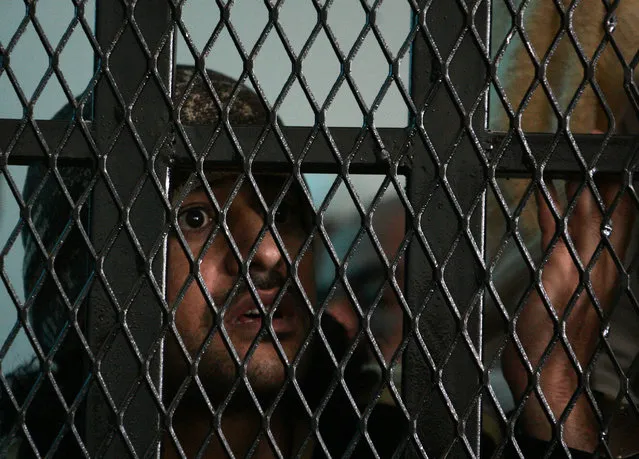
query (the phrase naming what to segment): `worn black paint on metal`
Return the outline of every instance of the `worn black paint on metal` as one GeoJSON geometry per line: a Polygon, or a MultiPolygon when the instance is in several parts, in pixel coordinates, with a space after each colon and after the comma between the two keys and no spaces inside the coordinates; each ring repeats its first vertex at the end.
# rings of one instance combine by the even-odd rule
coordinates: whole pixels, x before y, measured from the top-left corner
{"type": "Polygon", "coordinates": [[[91,456],[118,458],[128,456],[147,457],[157,451],[160,439],[161,405],[160,367],[161,363],[161,328],[166,308],[163,285],[165,206],[164,186],[168,169],[164,148],[171,138],[169,127],[170,105],[163,94],[170,86],[173,37],[168,3],[151,0],[132,2],[116,2],[101,0],[97,2],[96,38],[101,48],[96,64],[101,77],[95,91],[93,127],[97,137],[98,156],[95,161],[99,179],[93,192],[92,241],[99,255],[96,261],[97,277],[90,295],[87,322],[91,350],[96,359],[88,362],[88,371],[95,376],[87,401],[87,445],[91,456]]]}
{"type": "MultiPolygon", "coordinates": [[[[579,153],[569,139],[547,134],[499,133],[487,131],[485,98],[495,69],[487,50],[490,1],[408,0],[413,10],[413,36],[410,121],[408,128],[342,128],[281,126],[281,139],[271,128],[235,128],[235,138],[217,137],[213,148],[209,126],[185,126],[190,143],[181,141],[172,122],[169,90],[174,62],[172,35],[180,2],[173,0],[97,0],[96,71],[93,119],[76,122],[35,120],[23,94],[25,116],[20,120],[0,120],[0,168],[6,172],[7,165],[42,162],[58,166],[83,165],[93,169],[96,177],[91,218],[92,242],[98,256],[85,325],[90,346],[84,363],[90,381],[84,430],[87,452],[91,457],[151,457],[157,454],[162,430],[170,425],[161,393],[162,329],[169,315],[164,297],[164,240],[167,229],[165,214],[172,211],[163,193],[170,161],[177,167],[193,167],[192,153],[208,155],[203,167],[223,168],[244,165],[234,147],[237,139],[254,157],[249,166],[256,171],[287,168],[304,172],[365,173],[408,174],[406,209],[408,241],[407,300],[403,381],[404,414],[411,426],[399,450],[408,457],[477,457],[481,453],[479,441],[482,390],[488,375],[482,364],[482,312],[485,283],[485,191],[497,177],[533,176],[540,162],[553,152],[544,169],[550,176],[566,178],[594,172],[615,173],[634,170],[636,165],[628,160],[637,151],[636,138],[612,137],[604,144],[602,135],[574,136],[579,153]],[[328,147],[329,133],[338,151],[328,147]],[[452,60],[441,52],[452,48],[452,60]],[[575,157],[589,167],[579,168],[575,157]]],[[[0,48],[0,70],[14,80],[7,57],[9,49],[0,48]]],[[[325,6],[315,3],[321,21],[326,21],[325,6]]]]}

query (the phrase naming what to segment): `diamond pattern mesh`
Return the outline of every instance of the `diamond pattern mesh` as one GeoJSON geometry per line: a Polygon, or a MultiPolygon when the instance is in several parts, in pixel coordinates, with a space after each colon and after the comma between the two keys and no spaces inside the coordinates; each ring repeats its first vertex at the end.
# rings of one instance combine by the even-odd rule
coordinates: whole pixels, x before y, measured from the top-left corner
{"type": "Polygon", "coordinates": [[[638,104],[634,73],[639,57],[635,28],[639,5],[635,0],[454,0],[270,1],[132,0],[27,0],[0,6],[0,224],[1,332],[0,361],[0,453],[8,457],[627,457],[637,453],[639,356],[635,213],[639,202],[634,186],[638,104]]]}

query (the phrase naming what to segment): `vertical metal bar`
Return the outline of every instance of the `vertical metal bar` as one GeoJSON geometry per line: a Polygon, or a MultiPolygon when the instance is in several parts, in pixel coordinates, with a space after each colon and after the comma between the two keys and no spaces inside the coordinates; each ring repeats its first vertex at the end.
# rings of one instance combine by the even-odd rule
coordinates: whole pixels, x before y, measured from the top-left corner
{"type": "MultiPolygon", "coordinates": [[[[481,322],[483,303],[481,292],[484,238],[485,188],[487,172],[481,167],[474,132],[484,132],[485,104],[476,104],[484,88],[486,71],[479,50],[467,31],[451,61],[447,61],[446,42],[451,47],[457,42],[463,25],[468,19],[456,1],[421,1],[419,20],[423,31],[427,29],[430,39],[422,32],[415,38],[412,57],[412,97],[420,113],[415,121],[420,132],[416,137],[414,160],[408,179],[408,195],[415,214],[412,225],[417,235],[411,240],[407,262],[407,295],[413,321],[404,331],[411,335],[403,363],[403,394],[412,419],[410,445],[406,450],[408,457],[479,457],[481,398],[481,322]],[[455,105],[450,89],[452,79],[463,84],[453,85],[466,111],[476,106],[472,119],[464,119],[455,105]]],[[[477,11],[474,21],[481,35],[485,37],[489,2],[483,2],[477,11]]],[[[476,2],[466,2],[468,10],[474,8],[476,2]]]]}
{"type": "Polygon", "coordinates": [[[101,51],[97,63],[101,76],[95,92],[94,124],[100,155],[98,166],[99,178],[94,191],[91,226],[93,243],[98,254],[95,283],[90,296],[87,328],[93,357],[88,370],[93,374],[87,405],[87,444],[92,457],[110,457],[115,458],[158,455],[160,438],[161,351],[160,328],[162,324],[165,208],[162,201],[162,191],[168,166],[158,155],[164,144],[170,112],[170,77],[172,65],[172,37],[168,2],[153,0],[98,0],[96,32],[101,51]]]}

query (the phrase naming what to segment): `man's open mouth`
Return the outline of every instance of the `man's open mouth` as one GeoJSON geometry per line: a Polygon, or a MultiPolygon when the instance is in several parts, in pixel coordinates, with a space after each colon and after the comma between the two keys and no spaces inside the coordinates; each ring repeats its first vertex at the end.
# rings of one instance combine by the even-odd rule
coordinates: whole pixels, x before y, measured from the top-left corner
{"type": "MultiPolygon", "coordinates": [[[[249,319],[254,319],[261,318],[262,315],[258,308],[254,308],[246,312],[243,316],[249,319]]],[[[281,318],[284,316],[279,308],[273,313],[273,319],[281,318]]]]}
{"type": "MultiPolygon", "coordinates": [[[[255,320],[262,320],[262,315],[258,308],[253,308],[242,315],[238,318],[238,322],[241,322],[255,320]]],[[[284,315],[279,307],[274,312],[272,316],[273,321],[284,318],[284,315]]],[[[269,313],[269,310],[266,310],[267,314],[269,313]]]]}
{"type": "Polygon", "coordinates": [[[248,328],[259,330],[262,326],[263,319],[266,319],[267,324],[271,322],[274,332],[279,334],[294,331],[300,324],[296,323],[299,321],[301,312],[290,294],[286,293],[282,295],[278,304],[274,304],[278,293],[277,291],[258,291],[259,297],[264,307],[264,316],[252,296],[249,293],[243,294],[237,303],[231,306],[227,312],[225,322],[228,326],[248,328]]]}

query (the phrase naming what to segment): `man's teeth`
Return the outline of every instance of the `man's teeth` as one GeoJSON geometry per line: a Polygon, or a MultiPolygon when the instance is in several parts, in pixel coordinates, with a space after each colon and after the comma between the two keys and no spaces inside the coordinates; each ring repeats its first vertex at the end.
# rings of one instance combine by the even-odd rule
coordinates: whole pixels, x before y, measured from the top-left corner
{"type": "MultiPolygon", "coordinates": [[[[261,313],[260,312],[257,308],[254,308],[244,313],[244,316],[247,316],[253,318],[257,318],[261,317],[261,313]]],[[[282,314],[280,310],[279,309],[274,312],[273,317],[274,318],[281,318],[282,314]]]]}

